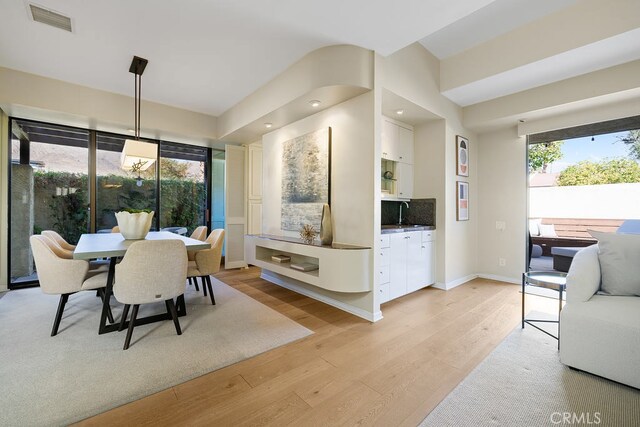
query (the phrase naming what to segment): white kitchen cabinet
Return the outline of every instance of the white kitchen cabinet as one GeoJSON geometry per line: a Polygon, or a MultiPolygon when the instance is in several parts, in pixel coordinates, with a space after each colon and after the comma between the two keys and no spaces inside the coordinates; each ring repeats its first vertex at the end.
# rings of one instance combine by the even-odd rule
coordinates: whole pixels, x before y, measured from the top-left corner
{"type": "MultiPolygon", "coordinates": [[[[389,235],[390,246],[387,259],[389,263],[388,267],[389,275],[388,298],[391,300],[425,287],[435,282],[435,254],[434,249],[435,231],[414,231],[416,232],[394,233],[389,235]]],[[[384,270],[379,274],[384,278],[384,270]]],[[[384,290],[380,294],[388,292],[384,290]]]]}
{"type": "Polygon", "coordinates": [[[397,161],[399,160],[398,149],[398,126],[394,123],[384,118],[383,117],[382,123],[381,146],[381,157],[388,160],[397,161]]]}
{"type": "Polygon", "coordinates": [[[398,161],[404,163],[413,164],[414,152],[414,134],[413,130],[406,128],[402,126],[398,126],[397,141],[397,151],[398,161]]]}
{"type": "Polygon", "coordinates": [[[396,175],[397,179],[396,183],[397,191],[396,197],[400,199],[409,199],[413,197],[413,184],[414,178],[413,165],[409,164],[401,163],[396,163],[396,175]]]}
{"type": "Polygon", "coordinates": [[[406,294],[407,292],[407,250],[409,237],[407,233],[394,233],[390,235],[390,277],[389,298],[394,299],[406,294]]]}

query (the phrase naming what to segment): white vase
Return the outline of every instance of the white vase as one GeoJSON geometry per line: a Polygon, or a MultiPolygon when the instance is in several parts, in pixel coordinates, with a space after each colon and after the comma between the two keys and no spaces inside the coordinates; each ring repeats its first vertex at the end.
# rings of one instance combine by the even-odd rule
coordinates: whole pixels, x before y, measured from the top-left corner
{"type": "Polygon", "coordinates": [[[149,213],[144,212],[136,213],[131,213],[124,211],[114,213],[121,233],[126,240],[135,240],[144,239],[150,230],[154,213],[153,211],[149,213]]]}
{"type": "Polygon", "coordinates": [[[320,240],[322,245],[331,245],[333,241],[332,226],[332,220],[330,207],[328,204],[324,204],[323,207],[321,224],[320,233],[320,240]]]}

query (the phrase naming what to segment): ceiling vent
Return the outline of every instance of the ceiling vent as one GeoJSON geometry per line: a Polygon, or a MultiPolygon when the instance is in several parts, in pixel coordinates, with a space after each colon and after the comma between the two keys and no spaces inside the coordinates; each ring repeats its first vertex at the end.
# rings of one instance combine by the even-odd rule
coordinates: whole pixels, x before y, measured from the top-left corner
{"type": "Polygon", "coordinates": [[[70,32],[72,32],[71,18],[58,13],[33,4],[29,4],[29,7],[33,21],[38,22],[57,28],[70,32]]]}

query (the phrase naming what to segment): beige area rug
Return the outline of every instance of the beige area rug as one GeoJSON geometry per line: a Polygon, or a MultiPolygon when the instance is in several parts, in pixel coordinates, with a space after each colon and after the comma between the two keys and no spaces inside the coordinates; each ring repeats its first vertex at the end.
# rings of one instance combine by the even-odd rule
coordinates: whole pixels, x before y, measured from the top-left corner
{"type": "MultiPolygon", "coordinates": [[[[122,350],[126,331],[101,335],[97,334],[101,304],[94,292],[84,292],[70,296],[57,337],[49,337],[59,297],[44,294],[38,289],[11,291],[0,300],[0,426],[64,425],[97,414],[309,335],[311,331],[251,298],[217,280],[212,279],[217,306],[212,306],[209,299],[188,286],[186,294],[187,316],[179,318],[184,334],[177,336],[172,322],[168,321],[139,326],[134,329],[131,347],[126,351],[122,350]]],[[[140,307],[140,316],[165,310],[164,303],[140,307]]],[[[119,320],[121,309],[119,304],[112,303],[115,319],[119,320]]]]}
{"type": "MultiPolygon", "coordinates": [[[[439,404],[419,426],[545,426],[590,425],[626,427],[640,427],[640,391],[587,373],[572,370],[560,363],[556,340],[528,326],[523,331],[519,326],[439,404]]],[[[528,317],[545,318],[538,313],[531,313],[528,317]]]]}

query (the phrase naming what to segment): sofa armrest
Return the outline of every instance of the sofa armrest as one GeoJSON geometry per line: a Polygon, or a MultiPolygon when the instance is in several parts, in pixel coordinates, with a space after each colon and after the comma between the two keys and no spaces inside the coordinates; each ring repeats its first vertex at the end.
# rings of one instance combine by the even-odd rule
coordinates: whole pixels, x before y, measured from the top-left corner
{"type": "Polygon", "coordinates": [[[571,266],[567,275],[566,287],[567,295],[567,303],[576,302],[583,302],[587,301],[600,289],[601,277],[600,265],[598,257],[598,245],[593,245],[579,251],[574,257],[571,266]]]}

